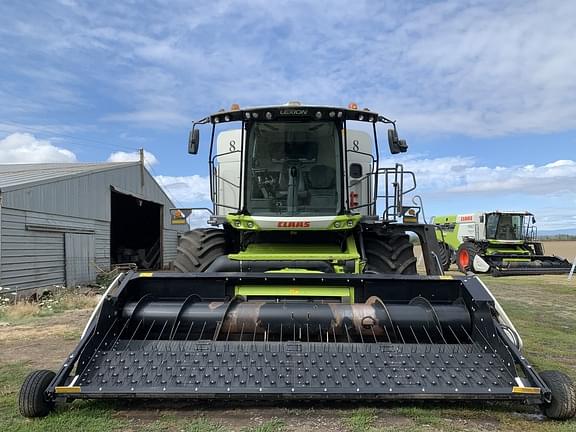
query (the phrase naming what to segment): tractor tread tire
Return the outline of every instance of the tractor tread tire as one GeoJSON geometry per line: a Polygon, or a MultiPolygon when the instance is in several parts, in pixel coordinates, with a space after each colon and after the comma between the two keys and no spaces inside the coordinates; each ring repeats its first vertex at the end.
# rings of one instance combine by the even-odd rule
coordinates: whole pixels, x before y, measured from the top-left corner
{"type": "Polygon", "coordinates": [[[451,260],[451,252],[449,247],[446,243],[442,242],[439,242],[440,250],[440,254],[439,258],[442,268],[443,271],[447,271],[449,270],[452,263],[451,260]]]}
{"type": "Polygon", "coordinates": [[[227,244],[225,235],[223,230],[212,228],[200,228],[185,233],[180,239],[177,249],[177,255],[174,264],[174,268],[180,272],[202,272],[217,258],[227,253],[227,244]]]}
{"type": "Polygon", "coordinates": [[[391,235],[373,235],[364,238],[364,246],[367,262],[365,271],[387,274],[401,274],[410,275],[417,274],[416,264],[417,260],[413,252],[413,247],[407,234],[393,234],[391,235]]]}
{"type": "Polygon", "coordinates": [[[21,387],[18,400],[19,410],[22,416],[30,418],[45,417],[54,409],[54,402],[47,399],[45,392],[49,385],[55,377],[55,372],[48,370],[36,370],[28,375],[25,379],[21,387]]]}
{"type": "Polygon", "coordinates": [[[556,420],[567,420],[575,416],[576,412],[576,389],[571,379],[565,374],[561,372],[552,370],[550,371],[543,371],[539,374],[542,379],[550,389],[552,393],[552,398],[551,402],[542,406],[544,414],[549,418],[556,420]]]}
{"type": "Polygon", "coordinates": [[[475,255],[481,255],[481,250],[479,246],[474,243],[469,241],[464,241],[459,247],[456,253],[456,262],[459,270],[465,274],[471,271],[473,272],[473,263],[475,255]],[[463,249],[467,250],[469,257],[469,262],[467,266],[462,266],[460,259],[460,254],[463,249]]]}

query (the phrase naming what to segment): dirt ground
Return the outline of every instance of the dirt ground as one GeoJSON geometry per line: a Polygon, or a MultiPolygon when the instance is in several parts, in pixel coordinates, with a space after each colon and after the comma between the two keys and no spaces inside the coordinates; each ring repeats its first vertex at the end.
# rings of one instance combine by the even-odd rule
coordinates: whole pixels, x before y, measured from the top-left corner
{"type": "Polygon", "coordinates": [[[543,241],[545,253],[564,257],[565,258],[572,262],[576,256],[576,241],[543,241]]]}
{"type": "Polygon", "coordinates": [[[20,361],[26,362],[33,368],[56,368],[76,345],[83,329],[91,314],[92,310],[86,309],[75,311],[66,311],[56,315],[23,324],[7,325],[0,327],[0,344],[2,348],[0,352],[0,364],[14,363],[20,361]]]}

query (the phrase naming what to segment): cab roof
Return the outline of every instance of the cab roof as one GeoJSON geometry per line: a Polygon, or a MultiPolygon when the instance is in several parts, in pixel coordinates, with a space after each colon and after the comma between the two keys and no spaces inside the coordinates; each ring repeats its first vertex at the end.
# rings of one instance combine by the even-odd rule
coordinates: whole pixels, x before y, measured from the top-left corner
{"type": "Polygon", "coordinates": [[[256,120],[263,121],[293,120],[298,119],[316,121],[336,119],[359,121],[371,123],[375,123],[379,121],[386,123],[393,123],[393,122],[366,108],[360,110],[356,104],[352,104],[347,108],[332,106],[308,105],[303,105],[297,102],[289,102],[288,104],[241,108],[236,104],[232,105],[229,111],[221,110],[205,118],[202,122],[217,124],[236,121],[252,121],[256,120]]]}

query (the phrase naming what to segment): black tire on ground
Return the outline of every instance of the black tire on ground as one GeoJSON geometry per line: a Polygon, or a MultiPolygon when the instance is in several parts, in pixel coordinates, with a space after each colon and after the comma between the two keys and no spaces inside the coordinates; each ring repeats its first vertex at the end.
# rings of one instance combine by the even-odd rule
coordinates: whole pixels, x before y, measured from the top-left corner
{"type": "Polygon", "coordinates": [[[47,416],[54,409],[54,402],[47,399],[45,391],[55,376],[55,373],[49,370],[38,370],[29,374],[25,379],[20,390],[18,402],[21,415],[28,418],[43,417],[47,416]]]}
{"type": "Polygon", "coordinates": [[[576,416],[576,389],[570,377],[559,371],[542,371],[539,375],[550,389],[552,393],[552,399],[550,403],[542,405],[542,410],[547,417],[556,420],[566,420],[576,416]]]}
{"type": "Polygon", "coordinates": [[[480,254],[481,250],[477,245],[471,242],[467,241],[460,245],[456,253],[456,262],[458,267],[461,272],[466,273],[473,270],[473,265],[474,257],[480,254]]]}
{"type": "Polygon", "coordinates": [[[364,237],[364,246],[367,262],[365,271],[387,274],[417,274],[416,265],[417,261],[414,255],[413,246],[407,234],[394,234],[387,236],[379,236],[371,233],[369,237],[364,237]]]}
{"type": "Polygon", "coordinates": [[[182,272],[202,272],[217,258],[227,253],[227,248],[225,235],[223,230],[211,228],[194,229],[186,233],[181,237],[177,249],[177,255],[174,264],[175,270],[182,272]]]}
{"type": "Polygon", "coordinates": [[[440,249],[440,256],[439,258],[443,271],[446,271],[450,269],[452,257],[452,252],[450,248],[446,243],[442,242],[439,243],[440,249]]]}

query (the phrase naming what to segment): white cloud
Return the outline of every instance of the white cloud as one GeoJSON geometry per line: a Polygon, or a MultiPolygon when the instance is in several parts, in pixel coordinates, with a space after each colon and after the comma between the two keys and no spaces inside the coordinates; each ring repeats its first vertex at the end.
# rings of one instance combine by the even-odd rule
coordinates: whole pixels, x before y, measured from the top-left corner
{"type": "MultiPolygon", "coordinates": [[[[106,162],[135,162],[140,160],[140,156],[139,152],[128,152],[118,151],[110,154],[106,162]]],[[[154,154],[144,150],[144,162],[146,166],[150,167],[157,164],[158,160],[154,154]]]]}
{"type": "Polygon", "coordinates": [[[169,195],[179,204],[183,206],[206,206],[210,200],[210,187],[209,178],[197,175],[187,176],[171,176],[159,175],[154,177],[162,187],[167,190],[169,195]]]}
{"type": "Polygon", "coordinates": [[[17,133],[11,134],[0,140],[0,163],[42,163],[77,162],[76,155],[69,150],[53,145],[50,141],[38,139],[33,135],[28,133],[17,133]]]}
{"type": "MultiPolygon", "coordinates": [[[[461,213],[474,211],[505,210],[526,210],[535,213],[540,228],[546,230],[576,228],[576,194],[573,189],[576,184],[576,160],[559,160],[547,163],[503,166],[490,166],[478,163],[473,157],[450,157],[428,158],[422,155],[408,155],[403,160],[404,170],[414,171],[417,181],[417,189],[411,194],[420,194],[423,198],[426,215],[461,213]]],[[[384,159],[381,166],[393,166],[396,160],[384,159]]],[[[404,202],[409,203],[411,197],[406,197],[404,202]]]]}
{"type": "Polygon", "coordinates": [[[576,185],[576,162],[571,160],[560,160],[552,163],[541,165],[529,165],[506,167],[475,167],[465,170],[463,177],[464,184],[451,188],[449,192],[469,192],[488,193],[492,192],[509,193],[518,193],[530,195],[554,195],[566,193],[574,193],[574,185],[576,185]]]}
{"type": "Polygon", "coordinates": [[[191,228],[205,227],[208,226],[207,222],[210,216],[209,212],[201,210],[194,210],[191,214],[187,219],[187,221],[191,228]]]}
{"type": "MultiPolygon", "coordinates": [[[[177,2],[166,9],[153,4],[145,8],[135,8],[122,4],[67,8],[50,4],[31,14],[15,7],[0,32],[7,40],[5,45],[26,46],[39,56],[50,73],[50,80],[35,77],[35,86],[7,84],[8,103],[0,108],[5,110],[24,99],[38,108],[50,106],[63,86],[62,64],[82,71],[82,81],[93,87],[95,82],[103,92],[119,102],[116,113],[101,112],[99,118],[160,128],[176,125],[236,101],[243,105],[279,103],[298,98],[305,102],[347,104],[350,98],[400,120],[404,128],[424,133],[454,133],[487,136],[524,132],[552,132],[576,128],[576,80],[572,79],[576,56],[572,37],[576,32],[576,3],[569,0],[557,0],[552,8],[548,1],[468,2],[449,0],[434,2],[347,2],[343,0],[328,8],[321,2],[292,3],[281,8],[263,1],[236,7],[227,2],[210,1],[210,8],[197,1],[194,6],[177,2]],[[65,15],[67,26],[58,26],[44,17],[65,15]],[[58,91],[46,94],[57,83],[58,91]],[[215,24],[221,31],[209,32],[215,24]],[[93,67],[86,71],[87,60],[93,67]],[[33,94],[23,86],[35,89],[33,94]]],[[[18,62],[15,55],[6,61],[8,67],[18,62]]]]}
{"type": "MultiPolygon", "coordinates": [[[[478,165],[473,157],[456,157],[426,158],[415,154],[405,158],[403,162],[405,169],[415,172],[419,189],[446,194],[468,194],[472,193],[491,194],[496,193],[500,195],[513,194],[549,196],[563,194],[574,194],[574,186],[576,182],[576,161],[570,160],[561,160],[540,165],[486,166],[478,165]]],[[[381,166],[393,165],[394,161],[385,158],[381,166]]]]}
{"type": "Polygon", "coordinates": [[[144,126],[154,128],[168,127],[177,126],[181,127],[190,122],[190,118],[176,112],[171,112],[163,110],[142,110],[138,111],[119,113],[114,113],[103,116],[101,120],[106,121],[124,123],[135,123],[144,126]]]}

